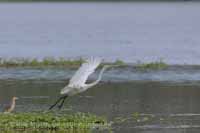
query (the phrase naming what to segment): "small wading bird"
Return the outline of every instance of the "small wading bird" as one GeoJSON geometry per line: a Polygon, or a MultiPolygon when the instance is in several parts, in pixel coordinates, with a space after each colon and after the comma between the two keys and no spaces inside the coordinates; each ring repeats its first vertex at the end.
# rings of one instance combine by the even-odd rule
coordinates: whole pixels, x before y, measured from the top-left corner
{"type": "Polygon", "coordinates": [[[63,105],[66,98],[68,97],[87,90],[87,89],[92,87],[99,83],[99,82],[101,79],[103,73],[108,67],[112,67],[108,65],[106,65],[104,66],[100,72],[100,73],[97,80],[92,83],[88,84],[86,84],[86,82],[88,78],[88,76],[94,72],[96,68],[100,65],[101,61],[101,59],[97,59],[97,58],[95,59],[90,59],[88,60],[84,63],[81,66],[75,74],[70,80],[68,85],[62,89],[60,93],[60,94],[64,96],[62,96],[51,106],[50,106],[49,110],[50,110],[55,106],[61,101],[60,105],[58,105],[58,108],[61,109],[63,105]]]}
{"type": "Polygon", "coordinates": [[[3,112],[6,113],[10,113],[15,109],[16,101],[18,98],[19,97],[12,97],[10,104],[6,105],[3,112]]]}

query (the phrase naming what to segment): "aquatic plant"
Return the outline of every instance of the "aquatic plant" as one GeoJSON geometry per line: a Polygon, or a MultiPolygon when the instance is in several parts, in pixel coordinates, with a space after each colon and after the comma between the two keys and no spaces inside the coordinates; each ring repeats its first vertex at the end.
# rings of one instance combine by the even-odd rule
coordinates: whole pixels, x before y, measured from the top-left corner
{"type": "Polygon", "coordinates": [[[140,116],[139,112],[134,112],[132,115],[132,116],[134,119],[138,119],[140,116]]]}
{"type": "Polygon", "coordinates": [[[148,63],[137,63],[136,68],[143,70],[149,70],[149,69],[153,70],[157,70],[164,69],[168,67],[168,63],[167,65],[164,61],[160,60],[161,61],[157,61],[148,63]]]}
{"type": "MultiPolygon", "coordinates": [[[[72,68],[76,68],[80,67],[80,66],[84,61],[85,60],[81,58],[77,59],[67,59],[62,57],[58,58],[50,57],[46,57],[40,60],[39,60],[35,58],[10,58],[8,59],[0,58],[0,67],[63,67],[72,68]]],[[[105,62],[101,64],[101,67],[106,64],[111,65],[126,66],[126,63],[123,61],[118,59],[114,62],[105,62]]]]}
{"type": "Polygon", "coordinates": [[[112,64],[117,65],[123,66],[127,64],[123,61],[118,59],[112,64]]]}
{"type": "Polygon", "coordinates": [[[128,116],[120,116],[115,118],[114,120],[114,124],[118,124],[125,123],[130,122],[128,123],[132,122],[131,123],[136,125],[140,123],[140,124],[143,123],[150,122],[154,120],[155,120],[154,116],[150,114],[141,114],[138,112],[134,112],[134,113],[128,116]]]}
{"type": "Polygon", "coordinates": [[[44,58],[40,60],[39,60],[35,58],[12,58],[6,59],[0,58],[0,67],[39,67],[60,66],[72,68],[76,68],[80,66],[84,61],[82,58],[74,60],[62,58],[62,57],[60,58],[46,57],[44,58]]]}
{"type": "MultiPolygon", "coordinates": [[[[7,58],[9,59],[0,58],[0,67],[7,67],[5,68],[14,67],[39,67],[37,68],[46,67],[59,67],[72,68],[77,69],[84,61],[85,60],[81,58],[77,59],[67,59],[62,57],[58,58],[50,57],[45,57],[45,58],[38,60],[40,59],[32,58],[7,58]]],[[[166,63],[162,60],[157,61],[148,63],[145,63],[139,62],[135,64],[129,64],[123,61],[123,60],[118,59],[113,62],[103,62],[100,66],[99,68],[103,67],[105,65],[118,65],[118,67],[133,67],[140,70],[157,70],[164,69],[168,67],[168,64],[166,63]]]]}
{"type": "Polygon", "coordinates": [[[88,130],[95,127],[103,127],[108,126],[106,119],[103,117],[101,117],[94,115],[86,113],[63,114],[57,114],[49,112],[44,113],[40,112],[32,112],[30,113],[20,113],[8,114],[0,113],[0,129],[2,130],[17,129],[15,130],[24,129],[22,130],[29,129],[27,130],[34,129],[32,130],[37,129],[53,130],[57,130],[76,129],[86,129],[88,130]]]}

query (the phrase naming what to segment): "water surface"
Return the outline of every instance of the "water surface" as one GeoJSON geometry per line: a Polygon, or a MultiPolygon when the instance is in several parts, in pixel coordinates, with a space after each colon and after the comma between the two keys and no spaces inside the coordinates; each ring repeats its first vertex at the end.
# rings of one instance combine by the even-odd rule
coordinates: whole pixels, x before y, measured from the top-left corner
{"type": "MultiPolygon", "coordinates": [[[[199,84],[191,85],[184,85],[176,83],[162,82],[142,82],[136,81],[134,82],[112,83],[102,83],[95,87],[90,89],[82,94],[69,98],[64,106],[63,110],[78,112],[88,112],[100,115],[106,116],[110,120],[114,121],[118,117],[127,118],[131,117],[136,111],[142,115],[151,116],[155,116],[152,120],[145,122],[136,122],[132,120],[127,121],[117,124],[112,125],[115,132],[133,132],[135,131],[143,133],[158,132],[168,132],[172,133],[178,131],[182,133],[187,130],[192,131],[199,131],[200,125],[200,108],[199,104],[200,96],[199,84]]],[[[0,90],[0,100],[2,104],[8,101],[8,97],[10,97],[14,95],[20,97],[20,99],[17,103],[16,112],[42,111],[47,110],[50,105],[58,98],[60,89],[66,85],[66,82],[60,81],[61,82],[41,81],[17,81],[19,80],[11,81],[7,81],[3,80],[5,81],[1,81],[0,90]]],[[[3,106],[1,103],[1,108],[3,106]]]]}
{"type": "MultiPolygon", "coordinates": [[[[135,62],[139,60],[146,62],[162,59],[168,63],[173,64],[200,64],[200,40],[199,36],[200,32],[199,26],[200,20],[200,3],[195,2],[173,3],[101,3],[80,3],[0,3],[0,56],[4,58],[13,57],[35,57],[40,58],[48,56],[59,57],[74,58],[96,56],[102,57],[106,60],[122,59],[128,62],[135,62]]],[[[125,68],[119,68],[108,70],[103,76],[102,82],[96,86],[81,94],[69,98],[65,104],[63,110],[77,112],[87,112],[105,116],[109,121],[113,121],[112,130],[118,133],[130,133],[134,132],[141,133],[199,133],[200,129],[200,108],[199,104],[200,96],[200,68],[193,66],[171,66],[163,70],[148,70],[142,71],[131,67],[125,68]],[[141,119],[137,122],[132,118],[134,114],[140,114],[141,119]],[[127,120],[120,122],[116,121],[117,118],[126,118],[127,120]]],[[[64,68],[0,68],[0,110],[2,111],[4,104],[7,103],[12,96],[17,96],[21,99],[17,100],[16,112],[42,111],[47,110],[50,105],[59,97],[60,90],[68,83],[68,79],[72,76],[75,70],[64,68]]],[[[89,78],[89,82],[94,81],[97,77],[99,70],[89,78]]]]}
{"type": "MultiPolygon", "coordinates": [[[[183,82],[192,81],[192,83],[200,81],[200,67],[198,66],[170,66],[164,69],[142,69],[131,66],[129,67],[114,67],[110,69],[106,70],[106,71],[103,75],[102,81],[109,82],[116,82],[137,81],[164,81],[179,82],[183,82]]],[[[0,79],[5,80],[16,80],[14,79],[21,80],[40,80],[40,79],[56,81],[63,80],[67,81],[67,80],[73,76],[73,74],[78,70],[76,69],[63,68],[65,67],[61,68],[0,68],[0,79]]],[[[90,76],[89,75],[89,80],[93,80],[97,79],[100,69],[97,70],[97,71],[90,76]]]]}
{"type": "Polygon", "coordinates": [[[108,60],[113,60],[118,58],[130,62],[135,62],[139,60],[146,62],[158,60],[162,57],[167,63],[174,64],[200,64],[199,56],[200,58],[200,37],[199,39],[200,30],[199,26],[200,20],[200,3],[196,2],[175,2],[169,3],[165,2],[141,3],[87,3],[75,3],[0,3],[0,14],[1,18],[0,23],[0,57],[34,57],[41,58],[47,56],[73,58],[96,56],[100,56],[108,60]]]}
{"type": "MultiPolygon", "coordinates": [[[[119,133],[123,132],[127,133],[131,132],[144,133],[150,133],[152,132],[161,133],[165,132],[170,133],[180,132],[181,133],[190,132],[198,133],[200,129],[200,108],[199,104],[200,96],[200,83],[198,80],[194,81],[187,81],[183,80],[177,81],[175,79],[171,80],[128,80],[111,80],[113,75],[108,75],[111,71],[106,74],[101,83],[85,92],[68,98],[64,106],[63,111],[82,112],[87,112],[106,117],[109,121],[113,121],[112,130],[119,133]],[[133,119],[134,114],[140,114],[139,122],[133,119]],[[128,119],[121,122],[117,121],[117,118],[128,119]]],[[[0,84],[0,105],[2,111],[2,109],[12,96],[17,96],[20,98],[17,102],[16,111],[17,112],[44,111],[48,109],[51,104],[59,97],[60,90],[68,83],[68,77],[53,80],[56,76],[51,79],[49,75],[42,78],[32,78],[25,79],[26,76],[23,77],[17,76],[10,78],[1,77],[0,84]]],[[[34,71],[36,76],[38,71],[44,73],[48,70],[27,70],[25,68],[25,75],[31,75],[34,77],[34,71]],[[30,71],[30,74],[26,71],[30,71]]],[[[16,76],[24,70],[11,69],[11,74],[12,76],[14,71],[16,76]]],[[[58,70],[57,71],[65,72],[66,76],[71,75],[69,70],[58,70]]],[[[59,77],[56,72],[56,69],[51,69],[50,71],[59,77]]],[[[90,77],[90,82],[97,78],[95,73],[91,79],[90,77]]],[[[7,72],[10,69],[6,69],[7,72]]]]}

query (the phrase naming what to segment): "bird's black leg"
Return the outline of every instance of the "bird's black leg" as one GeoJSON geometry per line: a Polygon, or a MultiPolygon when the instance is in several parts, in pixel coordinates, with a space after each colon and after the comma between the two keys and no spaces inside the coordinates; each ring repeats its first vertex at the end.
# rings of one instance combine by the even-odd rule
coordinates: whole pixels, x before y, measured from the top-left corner
{"type": "Polygon", "coordinates": [[[65,98],[63,98],[61,103],[62,104],[58,105],[58,107],[60,110],[63,106],[64,102],[68,96],[67,94],[66,96],[63,97],[65,98]]]}
{"type": "Polygon", "coordinates": [[[65,99],[65,96],[60,97],[52,106],[50,106],[49,110],[50,110],[60,102],[60,100],[65,99]]]}

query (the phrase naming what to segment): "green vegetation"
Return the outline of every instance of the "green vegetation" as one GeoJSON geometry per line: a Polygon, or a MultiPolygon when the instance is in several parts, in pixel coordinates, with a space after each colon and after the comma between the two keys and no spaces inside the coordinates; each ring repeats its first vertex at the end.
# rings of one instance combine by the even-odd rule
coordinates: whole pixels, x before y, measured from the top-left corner
{"type": "Polygon", "coordinates": [[[126,66],[127,64],[123,61],[118,59],[112,64],[122,66],[126,66]]]}
{"type": "Polygon", "coordinates": [[[33,113],[20,113],[10,114],[0,113],[0,130],[26,130],[26,129],[31,130],[39,129],[40,130],[60,130],[60,131],[68,129],[74,129],[72,130],[79,129],[89,130],[92,128],[98,127],[98,128],[102,127],[103,128],[108,127],[108,125],[105,118],[90,114],[81,113],[69,114],[64,114],[44,113],[39,113],[34,112],[36,113],[31,112],[33,113]]]}
{"type": "Polygon", "coordinates": [[[84,61],[82,58],[76,60],[72,60],[66,59],[61,57],[61,58],[56,59],[52,57],[46,57],[41,60],[35,59],[37,58],[32,59],[28,58],[15,58],[5,59],[1,58],[0,61],[0,67],[38,67],[55,66],[62,66],[72,68],[76,68],[80,66],[84,61]]]}
{"type": "MultiPolygon", "coordinates": [[[[83,58],[71,60],[73,59],[67,59],[62,57],[60,58],[46,57],[40,60],[39,60],[35,58],[31,59],[32,58],[12,58],[6,59],[0,58],[0,67],[7,67],[5,68],[14,67],[40,67],[38,68],[45,67],[58,67],[73,68],[77,68],[85,61],[82,59],[83,58]]],[[[111,62],[104,62],[99,66],[101,67],[104,65],[116,65],[120,67],[134,67],[141,70],[157,70],[164,69],[168,67],[168,64],[167,64],[163,61],[162,60],[148,63],[144,63],[138,62],[137,64],[133,65],[127,63],[119,59],[115,60],[117,61],[111,62]]]]}
{"type": "Polygon", "coordinates": [[[166,69],[168,66],[168,64],[167,64],[161,60],[159,61],[158,61],[147,63],[138,63],[136,66],[136,68],[143,70],[155,70],[166,69]]]}
{"type": "MultiPolygon", "coordinates": [[[[25,58],[12,58],[6,59],[0,58],[0,67],[60,67],[73,68],[77,68],[85,61],[82,58],[74,60],[62,58],[56,58],[58,59],[51,57],[46,57],[40,60],[39,60],[35,58],[31,59],[25,58]]],[[[100,65],[102,66],[106,64],[111,65],[126,66],[127,64],[121,60],[120,61],[119,59],[114,62],[110,63],[106,62],[100,65]]]]}

